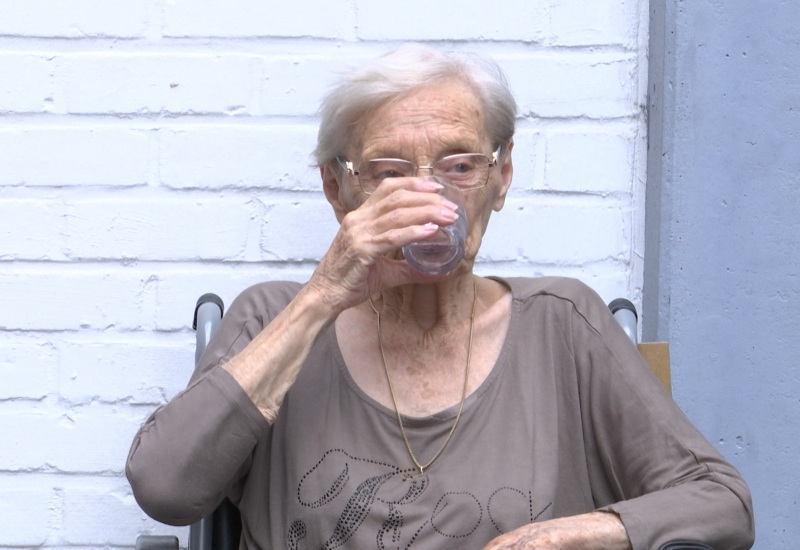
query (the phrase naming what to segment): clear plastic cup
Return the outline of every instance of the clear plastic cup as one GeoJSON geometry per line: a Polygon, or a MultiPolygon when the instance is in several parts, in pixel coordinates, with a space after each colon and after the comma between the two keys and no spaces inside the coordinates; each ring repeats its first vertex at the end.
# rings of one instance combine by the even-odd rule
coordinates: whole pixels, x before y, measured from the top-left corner
{"type": "Polygon", "coordinates": [[[458,218],[452,225],[440,226],[435,234],[425,240],[411,243],[403,247],[403,255],[413,269],[424,274],[435,275],[444,274],[454,269],[464,256],[465,242],[467,230],[467,220],[463,194],[460,188],[439,177],[428,176],[426,179],[434,180],[444,186],[438,193],[457,205],[458,218]]]}

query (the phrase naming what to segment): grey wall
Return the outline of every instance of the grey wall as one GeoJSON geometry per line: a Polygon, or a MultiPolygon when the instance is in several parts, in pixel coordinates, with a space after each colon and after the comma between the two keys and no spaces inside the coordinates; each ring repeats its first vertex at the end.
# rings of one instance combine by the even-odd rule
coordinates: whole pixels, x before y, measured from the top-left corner
{"type": "Polygon", "coordinates": [[[796,0],[651,0],[650,130],[643,330],[644,340],[670,340],[675,400],[718,449],[741,470],[754,495],[758,550],[793,549],[800,545],[800,271],[800,3],[796,0]]]}

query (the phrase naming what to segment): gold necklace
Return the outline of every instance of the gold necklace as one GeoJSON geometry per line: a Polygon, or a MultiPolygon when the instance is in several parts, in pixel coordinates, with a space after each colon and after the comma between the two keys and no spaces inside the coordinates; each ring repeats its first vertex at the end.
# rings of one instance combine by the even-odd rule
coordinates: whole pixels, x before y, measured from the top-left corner
{"type": "Polygon", "coordinates": [[[431,466],[440,456],[450,441],[459,422],[465,403],[470,371],[474,326],[477,298],[477,292],[476,283],[473,278],[473,301],[470,319],[470,326],[465,374],[460,405],[454,422],[443,444],[430,461],[423,465],[418,461],[412,449],[406,433],[393,388],[382,343],[381,316],[370,297],[369,302],[377,317],[378,342],[382,360],[399,428],[408,453],[418,472],[413,474],[406,474],[404,480],[424,475],[425,470],[431,466]]]}

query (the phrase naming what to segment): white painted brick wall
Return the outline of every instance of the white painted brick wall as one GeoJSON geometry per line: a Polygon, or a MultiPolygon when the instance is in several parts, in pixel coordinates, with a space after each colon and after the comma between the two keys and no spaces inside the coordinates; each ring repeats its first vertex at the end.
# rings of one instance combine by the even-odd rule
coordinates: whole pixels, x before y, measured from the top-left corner
{"type": "Polygon", "coordinates": [[[151,411],[183,387],[192,369],[194,336],[190,327],[195,300],[202,292],[215,291],[228,303],[246,286],[267,279],[305,280],[335,232],[336,223],[324,199],[309,155],[316,137],[315,109],[334,73],[401,42],[417,40],[491,54],[506,68],[521,109],[515,151],[515,183],[505,209],[490,224],[477,270],[504,275],[564,274],[584,279],[608,300],[619,295],[641,296],[645,141],[644,103],[648,7],[646,0],[500,0],[492,4],[473,0],[388,2],[384,0],[210,1],[192,0],[0,0],[0,395],[0,548],[130,548],[140,533],[177,533],[185,546],[188,530],[159,525],[139,512],[123,474],[124,461],[134,432],[151,411]]]}

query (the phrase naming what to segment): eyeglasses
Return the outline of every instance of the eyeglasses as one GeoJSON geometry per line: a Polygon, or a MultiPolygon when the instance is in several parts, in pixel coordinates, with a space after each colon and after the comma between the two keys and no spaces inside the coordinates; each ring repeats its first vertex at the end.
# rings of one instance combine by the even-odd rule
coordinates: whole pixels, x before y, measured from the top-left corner
{"type": "Polygon", "coordinates": [[[337,160],[342,168],[348,175],[357,177],[362,190],[365,194],[371,194],[384,179],[398,177],[415,177],[419,170],[427,170],[434,176],[441,177],[464,190],[474,190],[484,187],[488,181],[490,169],[498,164],[498,160],[502,147],[501,145],[490,157],[482,154],[462,154],[446,156],[429,166],[418,166],[412,162],[403,159],[383,158],[369,160],[361,162],[355,170],[353,163],[339,156],[337,160]]]}

